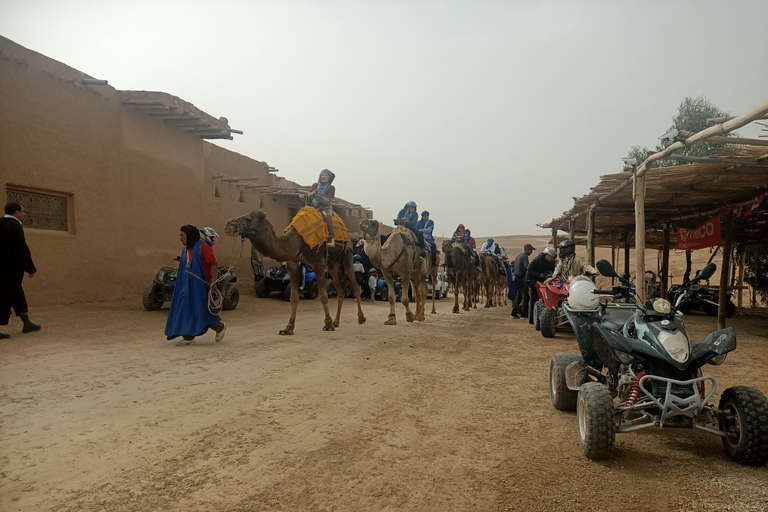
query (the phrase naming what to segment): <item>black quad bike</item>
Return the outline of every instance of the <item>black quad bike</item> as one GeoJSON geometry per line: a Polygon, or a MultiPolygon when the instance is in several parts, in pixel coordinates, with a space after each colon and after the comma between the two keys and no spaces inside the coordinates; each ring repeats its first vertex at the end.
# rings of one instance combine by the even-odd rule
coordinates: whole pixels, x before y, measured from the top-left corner
{"type": "MultiPolygon", "coordinates": [[[[583,453],[590,459],[607,459],[612,455],[616,433],[624,433],[650,427],[695,428],[720,436],[728,457],[741,464],[760,466],[768,462],[768,400],[758,389],[741,386],[728,388],[722,393],[719,405],[709,404],[718,387],[714,377],[702,375],[702,370],[707,364],[722,365],[728,353],[736,349],[736,337],[732,327],[711,333],[703,340],[690,340],[679,313],[692,291],[682,291],[673,305],[665,299],[651,299],[643,305],[629,284],[619,276],[608,261],[602,259],[596,265],[603,276],[618,278],[621,284],[610,290],[591,290],[594,294],[609,295],[615,300],[628,299],[628,303],[599,303],[594,310],[576,310],[565,307],[576,336],[581,354],[555,354],[550,363],[550,389],[552,404],[559,410],[576,410],[579,442],[583,453]],[[618,310],[606,312],[606,307],[618,310]]],[[[710,263],[688,286],[710,277],[717,267],[710,263]]]]}
{"type": "MultiPolygon", "coordinates": [[[[263,278],[257,282],[255,289],[256,296],[260,298],[268,298],[272,292],[278,292],[285,301],[290,301],[291,293],[290,277],[285,266],[268,268],[263,278]]],[[[300,292],[300,296],[302,296],[306,299],[315,299],[318,295],[318,285],[314,271],[310,269],[306,269],[304,290],[300,292]]]]}
{"type": "MultiPolygon", "coordinates": [[[[164,303],[171,301],[177,278],[177,268],[169,267],[163,267],[158,272],[154,281],[145,288],[142,298],[142,303],[146,310],[151,311],[160,309],[164,303]]],[[[217,286],[223,297],[222,310],[232,310],[236,308],[239,302],[239,290],[236,283],[237,277],[233,268],[231,273],[222,280],[218,282],[217,286]]],[[[220,278],[229,271],[228,267],[218,266],[218,277],[220,278]]]]}
{"type": "MultiPolygon", "coordinates": [[[[681,307],[681,311],[685,314],[689,314],[693,311],[701,311],[710,316],[717,316],[719,308],[719,288],[715,287],[709,288],[699,284],[692,286],[689,283],[684,285],[674,285],[669,289],[668,298],[674,304],[681,293],[689,292],[689,296],[685,302],[681,307]]],[[[736,313],[736,306],[732,301],[732,292],[727,292],[726,317],[730,318],[736,313]]]]}

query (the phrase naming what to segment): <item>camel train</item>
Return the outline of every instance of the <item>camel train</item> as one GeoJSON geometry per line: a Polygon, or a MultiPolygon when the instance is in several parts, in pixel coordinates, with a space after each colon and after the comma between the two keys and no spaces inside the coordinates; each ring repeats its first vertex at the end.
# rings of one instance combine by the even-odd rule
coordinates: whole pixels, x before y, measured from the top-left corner
{"type": "MultiPolygon", "coordinates": [[[[278,234],[264,212],[259,210],[228,220],[225,230],[226,234],[249,240],[254,248],[266,256],[278,261],[285,261],[290,280],[291,292],[291,313],[287,326],[278,333],[282,335],[293,335],[299,302],[299,262],[314,269],[318,282],[318,290],[325,314],[323,330],[332,332],[338,326],[344,299],[343,274],[354,284],[353,254],[347,229],[340,217],[334,213],[335,246],[328,247],[326,222],[318,222],[319,212],[313,208],[303,208],[282,234],[278,234]],[[335,319],[330,315],[326,285],[326,271],[331,277],[337,292],[337,309],[335,319]]],[[[418,243],[410,231],[399,225],[385,241],[379,232],[379,221],[366,219],[361,222],[365,251],[374,266],[381,269],[387,284],[390,309],[385,325],[396,325],[394,275],[400,276],[403,283],[411,283],[416,312],[411,310],[406,286],[401,294],[407,322],[424,321],[428,293],[426,282],[427,274],[436,284],[440,258],[438,254],[436,264],[432,264],[431,258],[421,258],[418,243]]],[[[471,255],[463,245],[446,240],[441,247],[446,258],[444,265],[448,279],[453,288],[455,299],[453,313],[459,313],[459,293],[464,294],[463,311],[475,308],[484,290],[487,308],[505,303],[506,279],[500,280],[498,262],[489,257],[481,260],[483,272],[478,273],[471,255]]],[[[362,310],[359,286],[353,286],[357,307],[358,324],[366,323],[366,318],[362,310]]],[[[431,314],[436,314],[435,296],[433,292],[431,314]]]]}

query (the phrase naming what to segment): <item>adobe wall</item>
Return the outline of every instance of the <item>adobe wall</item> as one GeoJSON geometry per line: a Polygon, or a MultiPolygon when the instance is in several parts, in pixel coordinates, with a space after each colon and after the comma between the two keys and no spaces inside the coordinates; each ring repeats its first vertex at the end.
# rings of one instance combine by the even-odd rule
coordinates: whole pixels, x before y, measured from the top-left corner
{"type": "MultiPolygon", "coordinates": [[[[26,228],[25,232],[39,275],[23,282],[30,304],[65,303],[138,297],[160,267],[176,265],[173,259],[180,254],[179,227],[184,224],[214,227],[222,237],[216,245],[218,262],[226,266],[240,254],[240,241],[224,236],[225,221],[257,209],[265,210],[276,229],[282,230],[302,204],[297,197],[273,196],[216,177],[222,174],[236,177],[258,178],[249,183],[275,186],[286,181],[269,173],[266,164],[224,149],[119,103],[115,89],[110,86],[82,86],[80,80],[88,75],[0,37],[0,195],[5,201],[7,185],[71,195],[70,232],[26,228]]],[[[251,282],[250,247],[247,243],[237,264],[244,281],[251,282]]],[[[343,218],[355,230],[363,216],[343,218]]]]}

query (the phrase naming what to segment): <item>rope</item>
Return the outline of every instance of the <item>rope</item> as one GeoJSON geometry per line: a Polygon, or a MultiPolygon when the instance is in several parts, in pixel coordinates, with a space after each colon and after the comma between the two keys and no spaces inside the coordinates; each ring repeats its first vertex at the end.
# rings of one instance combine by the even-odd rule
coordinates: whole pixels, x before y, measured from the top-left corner
{"type": "MultiPolygon", "coordinates": [[[[222,281],[230,275],[234,266],[241,257],[244,243],[244,239],[241,239],[241,244],[240,253],[233,263],[230,258],[230,265],[228,266],[228,270],[213,282],[217,285],[210,288],[210,284],[206,280],[187,270],[186,273],[196,278],[209,286],[208,305],[208,309],[211,314],[217,314],[222,309],[224,298],[218,288],[218,283],[222,281]]],[[[237,239],[233,238],[233,249],[232,253],[234,254],[234,244],[237,239]]]]}

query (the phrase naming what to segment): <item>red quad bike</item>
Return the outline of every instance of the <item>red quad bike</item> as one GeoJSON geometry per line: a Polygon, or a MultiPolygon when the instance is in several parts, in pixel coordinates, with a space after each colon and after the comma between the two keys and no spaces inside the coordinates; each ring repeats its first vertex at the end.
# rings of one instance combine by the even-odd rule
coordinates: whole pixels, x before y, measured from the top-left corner
{"type": "Polygon", "coordinates": [[[553,281],[547,284],[541,283],[537,283],[537,289],[539,296],[542,300],[536,302],[534,309],[534,324],[537,331],[538,329],[545,338],[553,338],[559,329],[566,328],[570,330],[571,326],[562,309],[562,304],[567,300],[570,283],[569,281],[558,280],[560,281],[553,281]]]}

